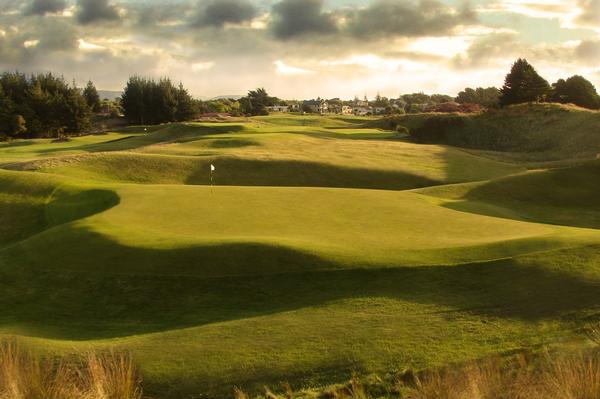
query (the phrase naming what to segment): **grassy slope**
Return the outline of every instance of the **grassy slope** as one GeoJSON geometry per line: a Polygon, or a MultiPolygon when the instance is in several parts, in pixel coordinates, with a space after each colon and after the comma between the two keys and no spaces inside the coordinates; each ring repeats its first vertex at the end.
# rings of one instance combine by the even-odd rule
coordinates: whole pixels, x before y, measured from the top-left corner
{"type": "MultiPolygon", "coordinates": [[[[419,146],[392,139],[386,133],[360,128],[361,119],[296,118],[283,116],[257,119],[244,124],[158,127],[148,135],[106,141],[95,136],[95,142],[72,147],[67,158],[55,144],[37,143],[19,158],[38,161],[10,167],[39,169],[51,174],[0,171],[1,194],[32,208],[31,217],[7,219],[20,236],[0,236],[9,246],[0,251],[0,332],[26,335],[48,350],[70,352],[115,345],[132,350],[144,370],[148,392],[174,399],[200,393],[230,397],[233,384],[251,388],[288,380],[295,386],[344,380],[351,371],[388,371],[408,366],[426,367],[572,338],[584,321],[598,318],[600,286],[600,239],[596,230],[532,223],[539,217],[524,213],[521,206],[528,201],[549,216],[558,208],[571,215],[567,225],[580,226],[597,209],[593,189],[597,171],[592,163],[583,169],[523,174],[484,182],[444,186],[412,192],[324,188],[246,187],[190,187],[176,183],[206,184],[204,175],[193,179],[211,161],[217,162],[218,179],[232,179],[226,184],[277,185],[290,178],[301,179],[301,172],[272,167],[277,160],[304,170],[304,184],[360,187],[373,178],[384,188],[399,189],[400,172],[432,180],[434,184],[496,178],[522,169],[439,146],[419,146]],[[246,168],[256,162],[267,164],[242,178],[228,170],[246,168]],[[571,186],[568,190],[547,190],[567,180],[571,186]],[[41,152],[35,146],[49,146],[51,151],[41,152]],[[368,169],[370,178],[356,177],[368,169]],[[121,184],[135,181],[149,184],[121,184]]],[[[0,149],[0,159],[10,157],[0,149]]]]}
{"type": "Polygon", "coordinates": [[[600,202],[598,198],[597,188],[600,183],[600,161],[595,160],[574,167],[546,170],[535,170],[482,183],[458,185],[423,189],[419,192],[450,200],[445,205],[450,208],[491,215],[561,225],[577,226],[596,229],[600,228],[600,202]]]}
{"type": "MultiPolygon", "coordinates": [[[[462,123],[450,127],[444,132],[439,128],[440,134],[431,142],[487,151],[482,153],[487,156],[507,161],[544,164],[595,159],[600,152],[600,112],[588,110],[576,107],[557,104],[524,104],[476,115],[465,115],[461,117],[462,123]]],[[[443,120],[453,116],[441,114],[437,115],[409,115],[396,119],[395,122],[414,131],[424,124],[426,120],[433,118],[443,120]]]]}
{"type": "Polygon", "coordinates": [[[402,189],[423,187],[435,184],[481,180],[517,172],[521,168],[471,155],[461,151],[440,146],[420,146],[399,140],[389,133],[373,129],[352,128],[352,124],[345,123],[334,118],[279,118],[257,122],[216,125],[206,124],[177,125],[164,127],[144,136],[133,137],[86,147],[88,152],[104,152],[88,155],[77,155],[39,160],[12,166],[19,169],[28,169],[89,179],[127,182],[170,184],[209,184],[208,163],[217,165],[216,183],[223,185],[249,185],[302,186],[402,189]],[[136,152],[105,152],[134,149],[136,152]]]}

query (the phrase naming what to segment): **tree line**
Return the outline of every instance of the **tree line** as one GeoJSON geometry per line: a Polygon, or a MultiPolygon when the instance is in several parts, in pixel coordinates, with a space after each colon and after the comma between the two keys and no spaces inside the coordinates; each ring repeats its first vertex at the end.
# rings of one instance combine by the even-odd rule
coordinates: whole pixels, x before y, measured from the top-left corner
{"type": "Polygon", "coordinates": [[[501,106],[530,102],[547,102],[570,103],[586,108],[593,109],[600,109],[600,97],[592,83],[580,75],[575,75],[565,80],[561,78],[551,86],[547,80],[540,76],[532,65],[525,59],[518,59],[512,66],[510,71],[501,90],[501,95],[499,101],[501,106]]]}
{"type": "Polygon", "coordinates": [[[24,137],[58,137],[64,134],[70,134],[84,132],[89,128],[93,105],[89,104],[85,95],[90,94],[88,89],[82,90],[74,84],[70,85],[61,77],[57,77],[50,73],[33,75],[28,76],[17,72],[11,73],[0,74],[0,135],[8,138],[17,136],[24,137]]]}
{"type": "MultiPolygon", "coordinates": [[[[266,115],[268,106],[279,104],[286,105],[285,101],[269,95],[264,88],[249,91],[247,95],[239,100],[224,99],[202,102],[193,98],[182,84],[174,85],[168,77],[156,80],[137,76],[129,78],[119,102],[108,104],[101,100],[95,87],[91,81],[83,88],[67,83],[64,79],[51,73],[26,75],[18,72],[6,72],[0,75],[0,139],[16,137],[30,138],[37,137],[58,137],[89,131],[94,113],[103,112],[117,117],[122,112],[128,121],[135,124],[153,124],[191,120],[201,113],[220,113],[225,112],[235,115],[266,115]]],[[[512,66],[501,89],[493,87],[483,88],[466,88],[455,97],[439,94],[428,95],[423,93],[406,94],[392,100],[378,95],[370,104],[387,110],[391,113],[446,112],[469,112],[528,102],[547,102],[570,103],[590,109],[600,109],[600,97],[592,83],[578,74],[550,85],[526,59],[518,59],[512,66]]],[[[332,104],[350,104],[354,102],[331,99],[332,104]]]]}
{"type": "Polygon", "coordinates": [[[121,99],[121,105],[123,109],[125,117],[132,123],[147,124],[156,124],[160,123],[184,121],[192,119],[196,113],[196,105],[194,100],[181,83],[176,87],[169,78],[162,78],[157,80],[134,76],[129,79],[123,92],[121,99]]]}

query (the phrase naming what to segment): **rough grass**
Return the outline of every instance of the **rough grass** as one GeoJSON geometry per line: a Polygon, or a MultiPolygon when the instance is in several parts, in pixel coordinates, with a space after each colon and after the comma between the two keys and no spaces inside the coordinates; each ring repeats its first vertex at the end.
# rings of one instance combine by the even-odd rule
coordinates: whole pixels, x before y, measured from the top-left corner
{"type": "Polygon", "coordinates": [[[388,128],[397,124],[406,127],[413,132],[416,140],[429,143],[444,144],[485,151],[484,155],[501,160],[524,163],[541,164],[562,161],[575,161],[585,159],[594,159],[600,151],[600,112],[588,110],[572,106],[557,104],[523,104],[474,115],[409,115],[391,120],[381,126],[388,128]],[[424,125],[430,128],[423,129],[424,125]]]}
{"type": "Polygon", "coordinates": [[[123,353],[110,352],[101,354],[90,352],[83,361],[74,358],[69,360],[57,357],[49,357],[24,349],[16,340],[4,341],[0,346],[0,398],[5,399],[142,399],[141,377],[130,355],[123,353]]]}

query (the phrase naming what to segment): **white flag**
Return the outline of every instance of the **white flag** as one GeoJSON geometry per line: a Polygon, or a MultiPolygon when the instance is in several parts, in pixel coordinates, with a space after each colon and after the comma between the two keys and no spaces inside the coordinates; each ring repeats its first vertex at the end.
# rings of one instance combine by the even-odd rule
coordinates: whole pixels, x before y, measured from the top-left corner
{"type": "Polygon", "coordinates": [[[215,171],[215,167],[212,163],[210,166],[210,168],[211,172],[215,171]]]}

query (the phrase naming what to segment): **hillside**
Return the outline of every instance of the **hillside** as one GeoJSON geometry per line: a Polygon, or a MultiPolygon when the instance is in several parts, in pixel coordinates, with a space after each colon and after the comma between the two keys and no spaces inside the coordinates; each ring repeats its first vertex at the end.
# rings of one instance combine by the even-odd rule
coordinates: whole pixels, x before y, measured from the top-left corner
{"type": "Polygon", "coordinates": [[[421,143],[442,144],[485,151],[486,156],[507,161],[526,163],[545,163],[595,159],[600,152],[600,112],[588,110],[572,106],[553,104],[523,104],[473,115],[450,115],[446,114],[430,115],[408,115],[388,121],[388,126],[393,125],[406,126],[414,140],[421,143]]]}
{"type": "MultiPolygon", "coordinates": [[[[563,344],[582,345],[582,327],[600,318],[600,211],[595,190],[600,180],[598,161],[587,161],[587,151],[569,152],[578,165],[560,169],[527,170],[523,164],[498,161],[476,151],[436,144],[417,144],[391,131],[368,126],[380,122],[370,118],[275,115],[225,123],[192,123],[130,128],[106,134],[77,137],[67,141],[35,140],[0,143],[0,337],[17,335],[45,353],[80,355],[89,350],[122,349],[132,353],[143,373],[145,394],[160,399],[191,397],[231,397],[234,385],[252,393],[288,381],[295,390],[347,381],[352,373],[394,373],[408,368],[423,369],[499,354],[563,344]],[[214,186],[210,186],[209,164],[215,164],[214,186]]],[[[594,141],[581,132],[572,132],[578,143],[594,141]]],[[[576,116],[595,120],[594,112],[576,116]]]]}

